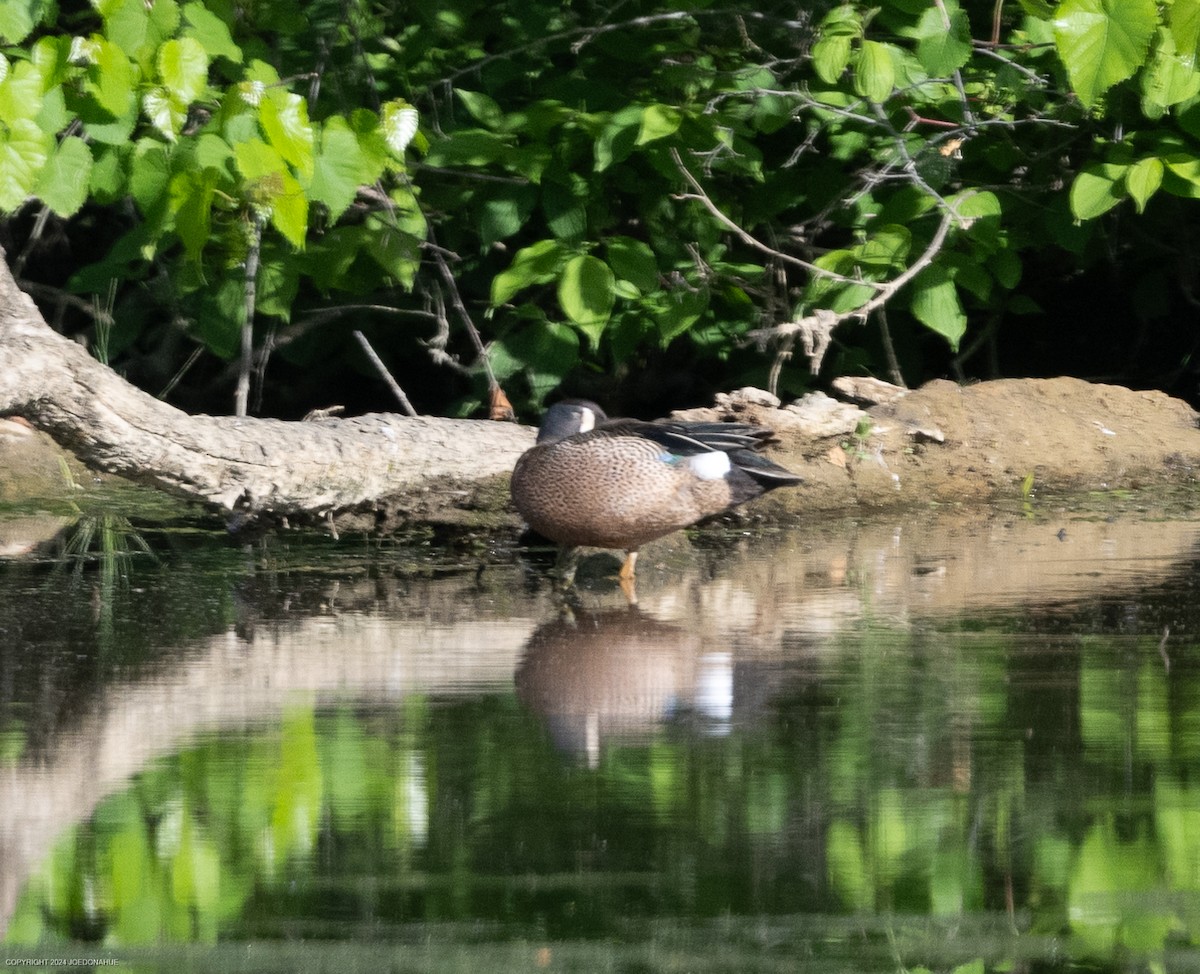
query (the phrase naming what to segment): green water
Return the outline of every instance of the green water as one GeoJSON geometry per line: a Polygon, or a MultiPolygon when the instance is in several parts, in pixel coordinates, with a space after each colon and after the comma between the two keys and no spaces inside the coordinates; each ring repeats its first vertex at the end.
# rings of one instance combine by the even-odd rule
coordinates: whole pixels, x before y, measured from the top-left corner
{"type": "Polygon", "coordinates": [[[1052,509],[1031,515],[929,516],[756,535],[704,532],[642,558],[638,607],[630,607],[599,566],[568,602],[514,552],[490,547],[231,537],[191,524],[110,523],[65,557],[64,536],[0,564],[0,959],[60,969],[275,971],[1166,971],[1200,969],[1200,522],[1127,509],[1107,518],[1052,509]]]}

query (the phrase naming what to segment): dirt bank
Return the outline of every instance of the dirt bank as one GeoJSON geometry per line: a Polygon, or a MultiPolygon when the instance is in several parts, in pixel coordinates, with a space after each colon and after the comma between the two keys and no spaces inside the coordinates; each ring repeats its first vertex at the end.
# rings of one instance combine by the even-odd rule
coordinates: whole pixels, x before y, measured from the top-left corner
{"type": "MultiPolygon", "coordinates": [[[[801,430],[784,430],[780,460],[801,470],[809,480],[800,502],[809,511],[946,502],[968,502],[1022,496],[1028,480],[1031,490],[1078,491],[1133,489],[1156,485],[1194,483],[1200,466],[1200,430],[1197,413],[1185,403],[1156,391],[1138,391],[1069,378],[999,380],[964,386],[936,380],[892,403],[870,407],[856,425],[859,431],[816,439],[801,430]]],[[[790,507],[800,499],[783,499],[790,507]]],[[[769,411],[759,417],[769,422],[769,411]]]]}

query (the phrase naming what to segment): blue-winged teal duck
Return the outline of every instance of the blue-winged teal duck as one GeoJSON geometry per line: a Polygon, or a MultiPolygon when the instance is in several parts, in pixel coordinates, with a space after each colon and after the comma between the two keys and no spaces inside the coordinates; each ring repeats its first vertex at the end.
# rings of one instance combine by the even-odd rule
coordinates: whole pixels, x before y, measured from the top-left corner
{"type": "Polygon", "coordinates": [[[567,548],[590,546],[624,550],[628,555],[619,575],[623,580],[633,578],[638,549],[646,543],[741,504],[777,487],[798,484],[802,479],[758,453],[774,437],[771,430],[738,423],[648,422],[626,419],[609,420],[596,404],[579,399],[557,403],[546,412],[535,444],[518,459],[510,486],[517,509],[533,531],[567,548]]]}

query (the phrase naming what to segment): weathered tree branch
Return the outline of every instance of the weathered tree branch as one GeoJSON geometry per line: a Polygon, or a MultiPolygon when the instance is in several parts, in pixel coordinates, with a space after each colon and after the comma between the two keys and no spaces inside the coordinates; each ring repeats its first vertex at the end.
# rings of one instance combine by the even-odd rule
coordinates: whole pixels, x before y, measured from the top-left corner
{"type": "Polygon", "coordinates": [[[853,319],[865,321],[872,312],[882,308],[907,284],[923,270],[931,264],[944,245],[949,231],[954,224],[963,222],[954,210],[948,207],[944,212],[940,223],[924,252],[905,270],[888,282],[865,282],[876,288],[878,293],[858,308],[840,313],[821,308],[805,318],[751,331],[747,337],[764,345],[769,341],[785,340],[800,333],[814,373],[819,370],[832,331],[843,322],[853,319]]]}
{"type": "Polygon", "coordinates": [[[302,423],[265,419],[189,415],[140,391],[93,358],[81,346],[49,329],[31,299],[18,288],[5,261],[0,259],[0,415],[21,415],[92,466],[222,510],[274,516],[320,516],[396,503],[417,492],[458,489],[506,473],[535,437],[531,429],[506,423],[375,414],[302,423]]]}

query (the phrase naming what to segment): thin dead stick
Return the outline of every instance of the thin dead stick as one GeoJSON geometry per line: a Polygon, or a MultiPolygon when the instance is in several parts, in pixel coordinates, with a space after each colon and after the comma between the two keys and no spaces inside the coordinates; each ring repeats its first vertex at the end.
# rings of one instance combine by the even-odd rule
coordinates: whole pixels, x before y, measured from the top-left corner
{"type": "Polygon", "coordinates": [[[430,242],[434,244],[430,249],[445,285],[452,307],[468,331],[488,380],[489,391],[494,392],[500,388],[479,333],[465,307],[445,254],[433,239],[431,229],[430,234],[430,242]]]}
{"type": "Polygon", "coordinates": [[[241,333],[241,352],[238,365],[238,375],[235,394],[235,415],[242,418],[247,415],[251,375],[253,368],[253,328],[255,315],[257,278],[264,218],[255,210],[251,216],[250,239],[245,263],[244,312],[241,333]]]}
{"type": "Polygon", "coordinates": [[[894,384],[903,388],[907,388],[891,336],[885,306],[881,306],[875,311],[880,327],[880,333],[889,372],[890,381],[894,384]]]}
{"type": "Polygon", "coordinates": [[[393,394],[400,404],[403,411],[410,417],[415,417],[417,414],[403,390],[396,381],[361,331],[355,330],[353,334],[372,364],[391,389],[393,394]]]}

